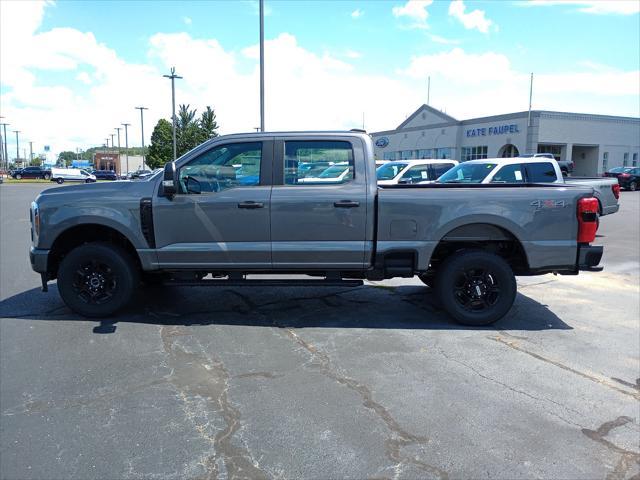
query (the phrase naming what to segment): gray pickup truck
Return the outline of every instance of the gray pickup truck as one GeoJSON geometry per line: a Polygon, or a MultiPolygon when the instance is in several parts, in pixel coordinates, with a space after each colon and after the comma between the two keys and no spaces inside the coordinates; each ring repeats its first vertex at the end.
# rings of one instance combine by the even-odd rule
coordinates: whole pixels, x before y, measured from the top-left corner
{"type": "Polygon", "coordinates": [[[515,275],[536,275],[551,272],[576,275],[580,269],[598,270],[603,247],[590,245],[596,234],[597,205],[592,188],[565,185],[535,184],[377,186],[372,141],[365,132],[302,132],[298,133],[256,133],[223,136],[207,141],[146,180],[59,187],[43,191],[31,205],[32,243],[30,258],[33,269],[41,274],[44,289],[56,277],[60,296],[71,309],[87,317],[109,316],[127,304],[141,284],[159,282],[186,285],[351,285],[370,280],[417,276],[434,289],[443,307],[457,322],[484,326],[507,314],[516,296],[515,275]],[[334,172],[311,182],[299,166],[317,162],[331,163],[334,172]],[[260,274],[291,274],[290,280],[260,279],[260,274]]]}

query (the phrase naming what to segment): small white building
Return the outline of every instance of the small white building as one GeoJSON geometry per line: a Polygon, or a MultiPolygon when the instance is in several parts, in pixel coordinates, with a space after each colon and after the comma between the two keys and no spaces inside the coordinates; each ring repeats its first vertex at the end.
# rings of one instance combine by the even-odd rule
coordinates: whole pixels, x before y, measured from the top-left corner
{"type": "Polygon", "coordinates": [[[449,158],[465,161],[475,159],[497,157],[512,157],[527,153],[552,153],[557,160],[571,159],[575,164],[574,175],[597,175],[615,166],[638,166],[640,149],[640,118],[544,111],[522,112],[464,120],[460,121],[427,105],[422,105],[394,130],[371,133],[374,142],[376,158],[390,160],[430,158],[449,158]]]}

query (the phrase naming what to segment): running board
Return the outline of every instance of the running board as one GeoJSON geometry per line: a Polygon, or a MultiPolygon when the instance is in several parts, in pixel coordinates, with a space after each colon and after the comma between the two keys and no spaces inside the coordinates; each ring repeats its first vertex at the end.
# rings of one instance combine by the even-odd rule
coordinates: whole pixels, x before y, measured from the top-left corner
{"type": "Polygon", "coordinates": [[[191,286],[239,286],[279,287],[283,286],[292,287],[355,287],[363,285],[363,281],[358,279],[354,280],[278,280],[270,279],[258,280],[254,279],[240,280],[234,279],[230,280],[218,279],[202,280],[197,281],[183,280],[169,280],[163,283],[166,285],[191,286]]]}

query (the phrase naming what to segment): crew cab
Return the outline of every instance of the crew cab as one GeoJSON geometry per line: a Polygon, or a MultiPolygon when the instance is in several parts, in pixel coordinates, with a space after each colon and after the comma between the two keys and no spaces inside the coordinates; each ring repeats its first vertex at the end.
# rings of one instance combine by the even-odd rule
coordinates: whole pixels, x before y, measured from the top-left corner
{"type": "Polygon", "coordinates": [[[25,179],[43,179],[48,180],[51,176],[51,170],[37,166],[29,166],[24,168],[18,169],[11,172],[11,177],[18,180],[25,179]]]}
{"type": "Polygon", "coordinates": [[[598,177],[564,177],[557,162],[553,158],[539,157],[522,157],[482,159],[463,162],[437,179],[439,183],[478,183],[485,184],[508,183],[512,184],[529,183],[547,183],[588,186],[594,189],[594,196],[598,202],[598,215],[600,216],[616,213],[619,209],[619,201],[620,187],[615,179],[598,177]]]}
{"type": "Polygon", "coordinates": [[[363,132],[284,132],[227,135],[211,139],[166,166],[162,172],[137,182],[113,182],[54,188],[42,192],[31,205],[32,243],[30,258],[33,269],[41,275],[45,291],[49,280],[56,279],[62,300],[73,310],[87,317],[109,316],[126,305],[142,281],[192,285],[359,285],[364,281],[417,276],[434,289],[444,309],[459,322],[480,326],[496,321],[510,310],[516,295],[515,275],[537,275],[546,273],[577,274],[580,269],[598,270],[604,248],[590,244],[595,239],[597,204],[592,188],[559,184],[436,184],[377,187],[372,139],[363,132]],[[332,183],[304,182],[305,174],[298,166],[318,161],[347,164],[350,173],[332,183]],[[307,274],[308,280],[286,280],[260,279],[261,274],[307,274]],[[243,169],[243,179],[237,177],[238,164],[243,169]]]}

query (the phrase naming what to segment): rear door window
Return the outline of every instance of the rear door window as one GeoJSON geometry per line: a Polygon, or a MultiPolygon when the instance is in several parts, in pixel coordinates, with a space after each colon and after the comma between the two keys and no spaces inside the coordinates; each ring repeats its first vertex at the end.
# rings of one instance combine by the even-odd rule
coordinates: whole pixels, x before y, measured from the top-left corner
{"type": "Polygon", "coordinates": [[[504,166],[498,170],[491,181],[491,183],[524,183],[524,176],[523,169],[521,164],[513,164],[504,166]]]}
{"type": "Polygon", "coordinates": [[[442,175],[455,166],[455,164],[451,163],[433,163],[432,166],[433,176],[432,180],[436,179],[442,175]]]}
{"type": "Polygon", "coordinates": [[[528,181],[531,183],[552,183],[558,180],[555,169],[552,163],[548,163],[531,163],[526,165],[528,176],[528,181]]]}
{"type": "Polygon", "coordinates": [[[293,186],[314,184],[319,185],[333,185],[351,182],[354,177],[354,161],[353,150],[350,142],[340,141],[286,141],[285,146],[284,171],[284,184],[293,186]]]}

